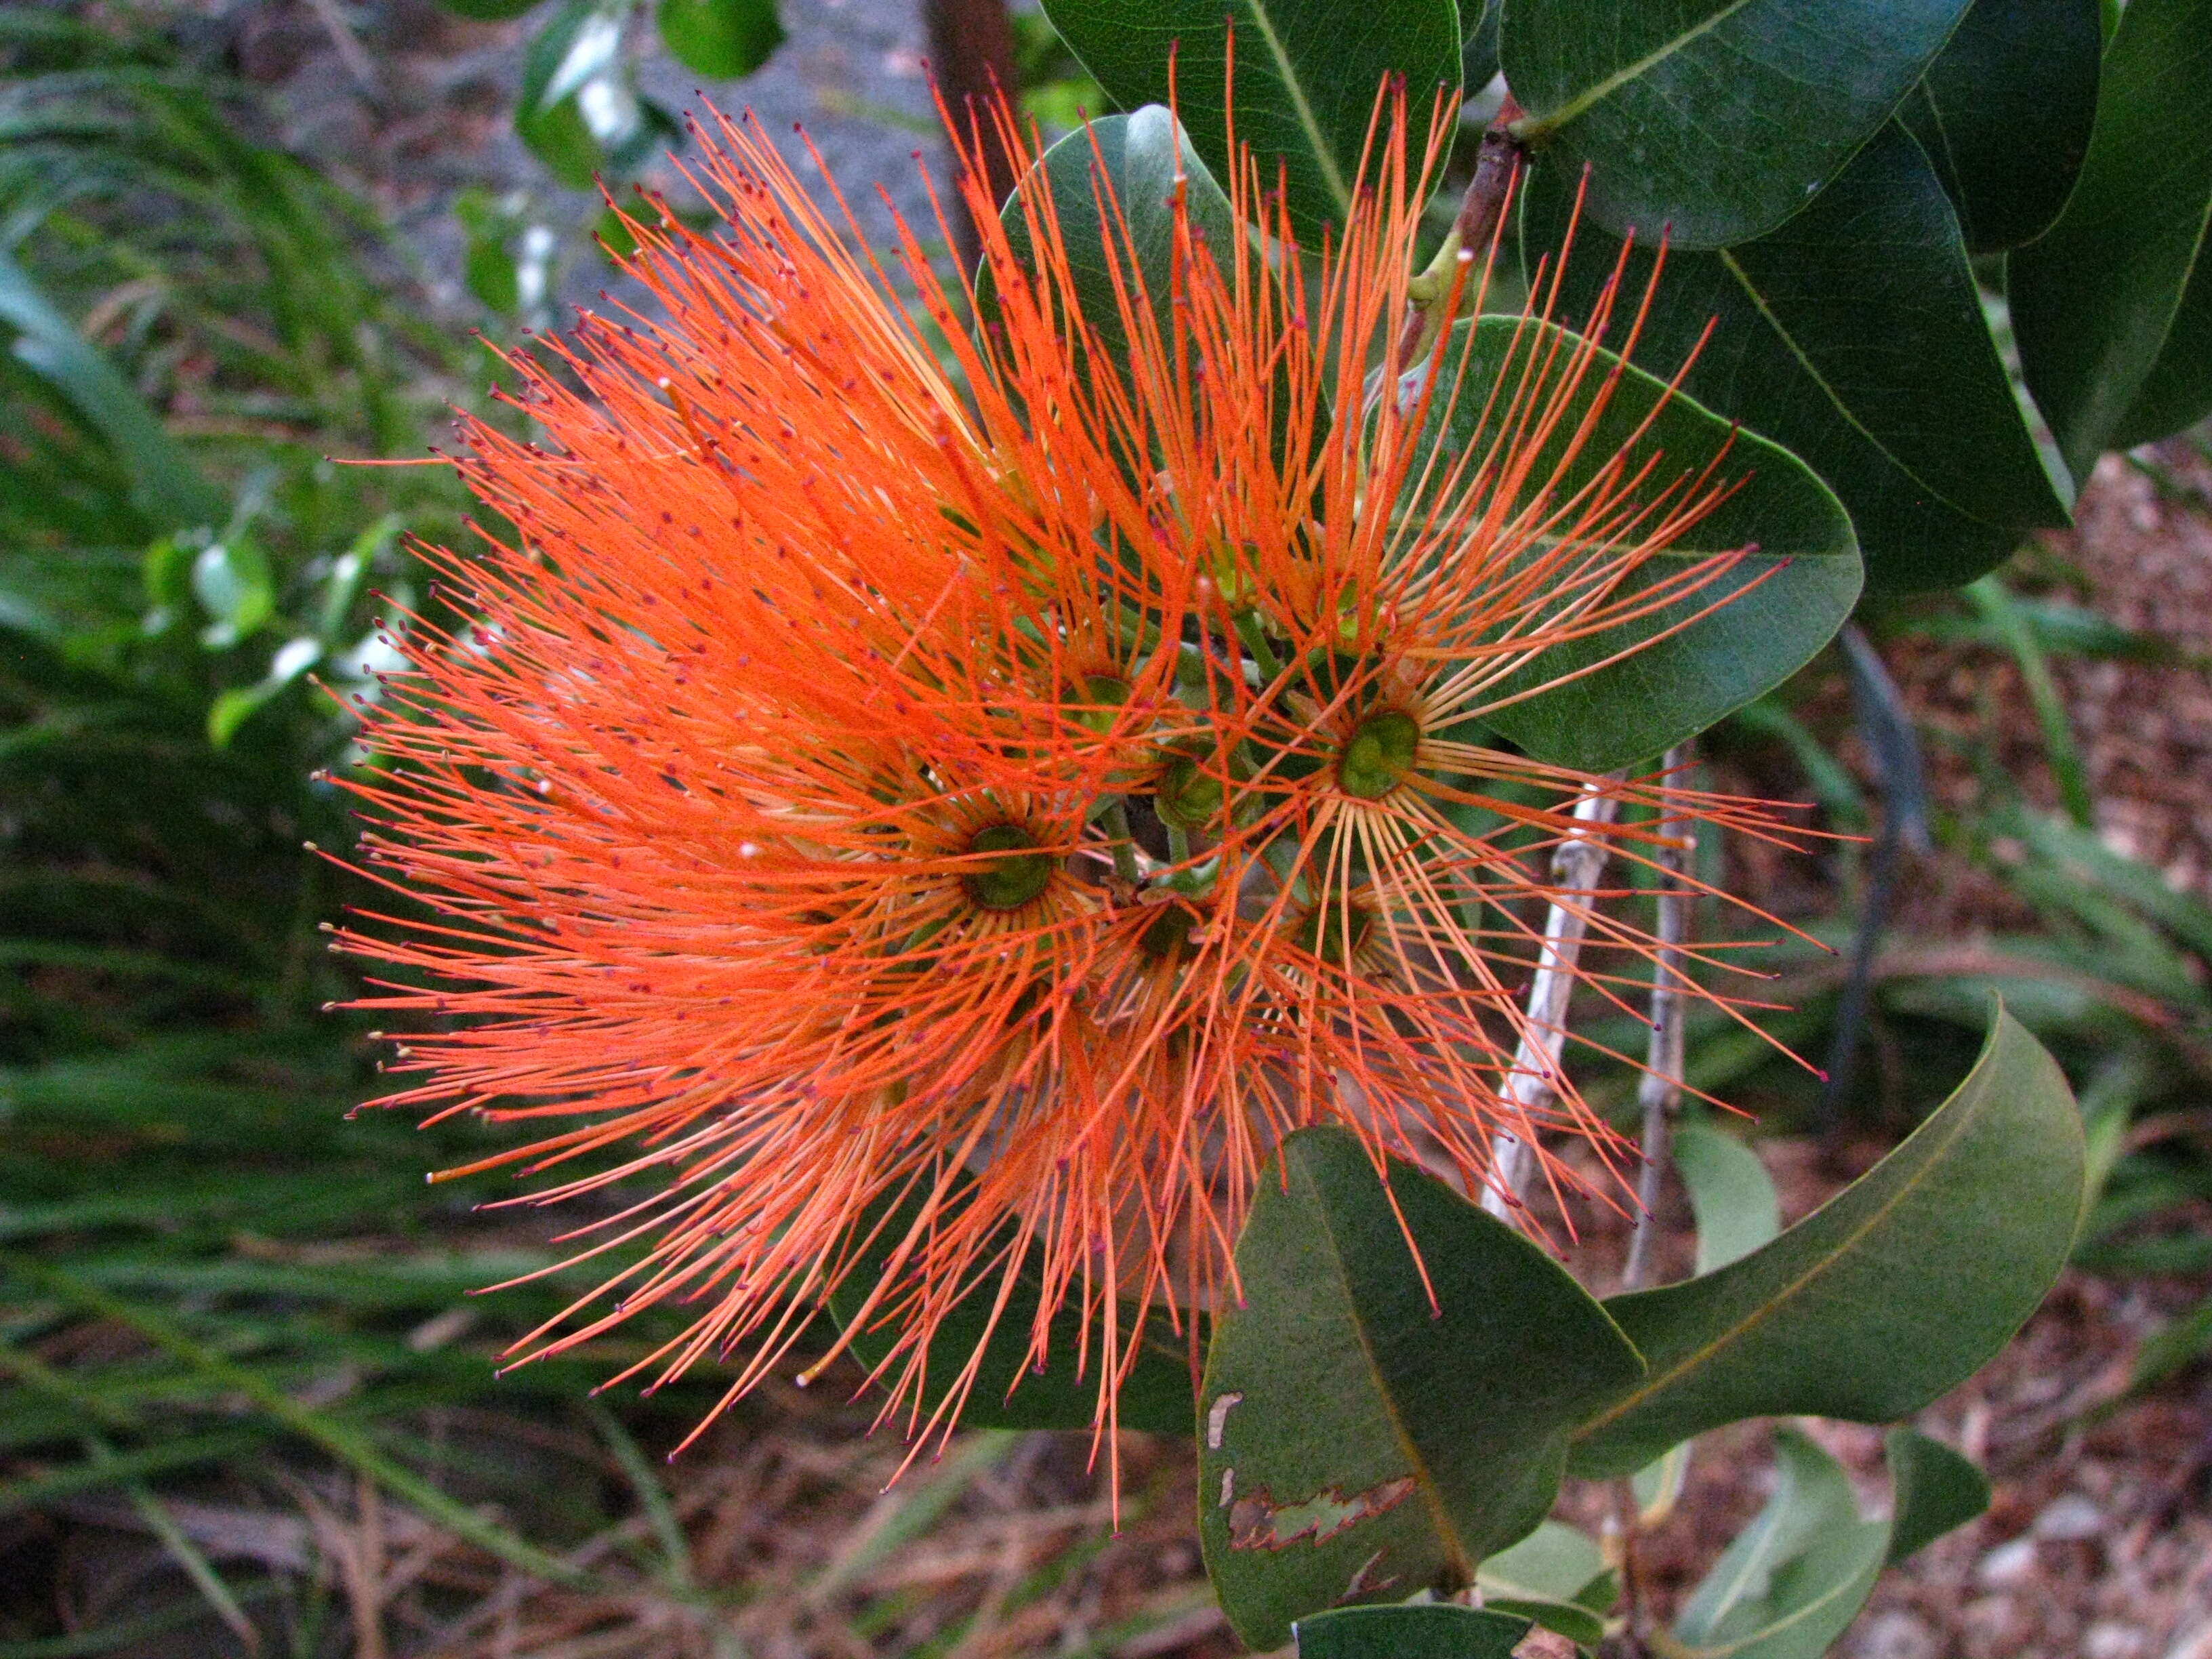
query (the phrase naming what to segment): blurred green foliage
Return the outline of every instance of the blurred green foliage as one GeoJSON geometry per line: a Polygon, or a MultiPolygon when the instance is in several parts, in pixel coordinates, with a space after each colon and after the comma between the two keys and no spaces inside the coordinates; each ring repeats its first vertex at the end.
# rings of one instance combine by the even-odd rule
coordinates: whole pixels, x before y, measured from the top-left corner
{"type": "MultiPolygon", "coordinates": [[[[619,1504],[666,1504],[648,1474],[615,1495],[497,1435],[429,1437],[426,1411],[494,1397],[520,1418],[580,1421],[624,1469],[644,1468],[621,1420],[577,1404],[587,1387],[649,1347],[653,1326],[492,1383],[498,1351],[569,1299],[568,1279],[463,1304],[463,1291],[550,1264],[541,1224],[512,1240],[469,1207],[510,1189],[491,1176],[426,1188],[420,1171],[482,1156],[503,1139],[466,1121],[422,1134],[388,1115],[343,1116],[375,1088],[361,1022],[318,1012],[352,985],[317,931],[362,890],[302,843],[343,854],[352,829],[321,769],[358,758],[346,700],[376,696],[405,615],[436,608],[409,542],[460,543],[469,502],[447,467],[341,463],[419,460],[454,404],[480,408],[496,361],[436,319],[407,257],[364,207],[292,157],[256,142],[239,93],[152,34],[20,7],[0,12],[0,1518],[106,1492],[159,1518],[165,1496],[227,1474],[286,1505],[306,1470],[344,1467],[517,1569],[557,1577],[592,1569],[548,1559],[619,1504]]],[[[1991,988],[2061,1056],[2081,1088],[2100,1187],[2075,1259],[2103,1273],[2203,1272],[2212,1247],[2187,1221],[2212,1197],[2212,1137],[2196,1103],[2212,1070],[2212,912],[2085,829],[2096,805],[2050,667],[2069,658],[2178,664],[2170,646],[1992,577],[1968,597],[1893,603],[1869,623],[1891,653],[1968,641],[2020,663],[2063,811],[2035,808],[1997,759],[2002,709],[1955,745],[1981,784],[1970,808],[1930,812],[1934,838],[2009,895],[2022,924],[1947,951],[1897,926],[1875,955],[1867,1021],[1878,1061],[1845,1106],[1858,1124],[1907,1127],[1901,1102],[1938,1099],[1974,1052],[1991,988]]],[[[110,1626],[62,1635],[48,1603],[0,1589],[0,1658],[92,1652],[201,1624],[266,1632],[281,1651],[341,1652],[349,1638],[313,1576],[212,1564],[178,1533],[172,1591],[110,1626]]],[[[1709,752],[1820,805],[1829,826],[1856,833],[1881,817],[1849,763],[1833,655],[1725,724],[1709,752]]],[[[1716,1021],[1692,1032],[1689,1082],[1761,1109],[1778,1127],[1818,1121],[1819,1084],[1742,1030],[1716,1021]]],[[[469,291],[495,317],[542,307],[545,253],[507,203],[465,195],[469,291]]],[[[1845,1010],[1845,959],[1784,944],[1770,1030],[1803,1054],[1820,1054],[1845,1010]]],[[[1022,75],[1037,117],[1060,125],[1105,101],[1048,27],[1021,19],[1022,75]]],[[[1807,932],[1845,946],[1878,879],[1868,848],[1842,842],[1820,875],[1840,906],[1807,932]]],[[[2212,1343],[2211,1302],[2142,1356],[2138,1380],[2154,1383],[2212,1343]]],[[[538,88],[548,112],[576,99],[580,26],[538,88]]],[[[656,14],[694,31],[772,13],[687,3],[656,14]]],[[[672,1420],[704,1403],[698,1387],[668,1406],[672,1420]]]]}

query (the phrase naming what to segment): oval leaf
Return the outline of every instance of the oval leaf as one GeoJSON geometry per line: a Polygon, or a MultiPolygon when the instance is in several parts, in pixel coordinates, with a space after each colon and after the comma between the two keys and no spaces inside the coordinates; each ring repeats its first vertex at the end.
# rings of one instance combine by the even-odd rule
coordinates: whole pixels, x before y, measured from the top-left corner
{"type": "Polygon", "coordinates": [[[1437,90],[1457,91],[1463,46],[1455,0],[1401,0],[1366,9],[1352,27],[1341,0],[1044,0],[1047,17],[1104,89],[1123,106],[1173,102],[1200,153],[1219,176],[1228,177],[1230,68],[1233,46],[1236,139],[1249,149],[1270,190],[1281,169],[1291,218],[1301,238],[1316,246],[1324,223],[1343,224],[1356,185],[1379,92],[1387,76],[1403,76],[1411,120],[1419,127],[1437,90]]]}
{"type": "Polygon", "coordinates": [[[702,76],[733,78],[753,73],[786,38],[773,0],[661,0],[655,19],[662,39],[671,53],[685,67],[702,76]]]}
{"type": "Polygon", "coordinates": [[[1529,115],[1518,129],[1558,172],[1591,167],[1590,212],[1615,230],[1670,227],[1676,246],[1711,249],[1763,235],[1799,211],[1881,125],[1951,35],[1966,3],[1963,0],[1508,0],[1500,45],[1508,82],[1529,115]]]}
{"type": "Polygon", "coordinates": [[[2046,230],[2065,204],[2087,151],[2097,100],[2101,39],[2099,0],[1976,0],[1948,43],[1899,112],[1934,165],[1959,216],[1968,248],[1978,253],[2018,246],[2046,230]]]}
{"type": "Polygon", "coordinates": [[[1649,1375],[1608,1402],[1576,1436],[1573,1472],[1592,1477],[1628,1474],[1680,1440],[1743,1418],[1803,1413],[1876,1423],[1905,1418],[1965,1380],[2000,1349],[2042,1299],[2070,1251],[2081,1202],[2085,1152],[2080,1117],[2059,1068],[2027,1031],[2000,1007],[1980,1059],[1954,1096],[1872,1171],[1771,1243],[1722,1270],[1673,1286],[1611,1298],[1605,1305],[1649,1361],[1649,1375]]]}
{"type": "MultiPolygon", "coordinates": [[[[1697,401],[1766,435],[1803,459],[1834,490],[1850,513],[1872,587],[1907,588],[1960,584],[2002,561],[2027,528],[2066,523],[2071,489],[2038,447],[1991,338],[1954,215],[1923,153],[1904,129],[1892,125],[1878,135],[1808,209],[1771,235],[1720,252],[1668,255],[1638,356],[1666,374],[1694,352],[1710,319],[1714,331],[1681,384],[1697,401]]],[[[1548,161],[1536,168],[1523,201],[1523,260],[1550,255],[1564,243],[1572,208],[1575,178],[1548,161]]],[[[1585,228],[1568,263],[1564,291],[1570,314],[1595,302],[1619,246],[1585,228]]],[[[1652,255],[1632,252],[1626,275],[1632,292],[1650,276],[1652,255]]]]}
{"type": "MultiPolygon", "coordinates": [[[[1626,583],[1624,595],[1670,578],[1705,556],[1756,545],[1758,551],[1703,588],[1642,619],[1546,651],[1498,686],[1498,697],[1521,699],[1480,710],[1480,719],[1543,760],[1600,772],[1638,761],[1705,728],[1790,675],[1826,644],[1850,614],[1862,582],[1850,521],[1833,495],[1796,459],[1767,440],[1743,432],[1650,375],[1601,352],[1530,474],[1531,489],[1550,483],[1561,498],[1589,483],[1632,439],[1632,464],[1652,457],[1651,494],[1715,468],[1714,479],[1741,487],[1626,583]],[[1577,455],[1565,459],[1585,411],[1617,367],[1607,404],[1577,455]],[[1640,641],[1649,641],[1622,660],[1592,668],[1640,641]]],[[[1437,385],[1455,388],[1429,417],[1449,455],[1484,453],[1520,419],[1511,390],[1574,338],[1561,328],[1506,316],[1460,323],[1437,385]]]]}
{"type": "Polygon", "coordinates": [[[2212,212],[2212,0],[2131,0],[2108,51],[2088,157],[2064,214],[2045,236],[2013,258],[2008,275],[2013,317],[2026,376],[2077,476],[2106,447],[2139,443],[2188,424],[2212,408],[2212,278],[2203,274],[2212,212]]]}
{"type": "Polygon", "coordinates": [[[1255,1650],[1280,1645],[1293,1620],[1349,1601],[1401,1599],[1425,1587],[1465,1584],[1481,1559],[1533,1531],[1555,1498],[1571,1427],[1641,1374],[1641,1362],[1596,1303],[1535,1244],[1413,1166],[1393,1163],[1388,1192],[1359,1140],[1343,1130],[1317,1127],[1295,1133],[1284,1145],[1279,1176],[1264,1176],[1236,1254],[1244,1304],[1218,1317],[1201,1397],[1200,1535],[1209,1571],[1233,1626],[1255,1650]]]}
{"type": "Polygon", "coordinates": [[[1530,1620],[1449,1604],[1432,1603],[1420,1605],[1340,1609],[1299,1620],[1296,1627],[1296,1659],[1510,1659],[1516,1646],[1530,1628],[1530,1620]]]}

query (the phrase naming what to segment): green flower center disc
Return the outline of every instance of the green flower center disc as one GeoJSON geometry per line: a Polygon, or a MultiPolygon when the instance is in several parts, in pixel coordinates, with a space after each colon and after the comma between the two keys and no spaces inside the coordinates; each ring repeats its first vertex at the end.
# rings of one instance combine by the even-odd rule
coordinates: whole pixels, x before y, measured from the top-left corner
{"type": "Polygon", "coordinates": [[[1360,799],[1377,799],[1391,793],[1412,769],[1421,734],[1419,724],[1412,715],[1398,710],[1384,710],[1365,717],[1342,748],[1338,763],[1340,785],[1346,793],[1360,799]]]}
{"type": "Polygon", "coordinates": [[[969,854],[1001,854],[963,878],[963,886],[969,897],[981,908],[995,911],[1014,910],[1038,897],[1048,884],[1054,860],[1051,854],[1024,850],[1036,848],[1036,842],[1026,830],[1013,823],[999,823],[978,830],[968,844],[969,854]]]}

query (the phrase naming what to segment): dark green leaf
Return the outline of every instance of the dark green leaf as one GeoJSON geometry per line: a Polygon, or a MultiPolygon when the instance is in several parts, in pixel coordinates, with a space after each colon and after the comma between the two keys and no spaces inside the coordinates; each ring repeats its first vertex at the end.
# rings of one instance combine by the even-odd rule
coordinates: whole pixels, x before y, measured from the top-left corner
{"type": "Polygon", "coordinates": [[[2078,477],[2105,447],[2136,444],[2191,422],[2212,409],[2212,282],[2203,272],[2212,191],[2212,0],[2130,0],[2105,58],[2094,131],[2080,179],[2058,222],[2042,239],[2012,257],[2008,276],[2013,319],[2027,382],[2078,477]]]}
{"type": "MultiPolygon", "coordinates": [[[[1623,585],[1623,596],[1677,575],[1704,556],[1755,545],[1758,550],[1703,587],[1644,618],[1547,650],[1498,686],[1497,696],[1523,699],[1478,710],[1481,719],[1544,760],[1600,771],[1639,760],[1708,726],[1793,673],[1824,646],[1849,615],[1861,585],[1850,522],[1834,496],[1798,459],[1764,439],[1744,433],[1644,373],[1600,352],[1530,476],[1532,490],[1549,483],[1562,500],[1590,483],[1625,447],[1655,461],[1648,494],[1686,483],[1715,465],[1714,481],[1742,486],[1623,585]],[[1611,395],[1602,415],[1583,433],[1579,421],[1605,386],[1611,395]],[[1569,679],[1640,640],[1652,641],[1625,659],[1569,679]],[[1729,594],[1739,595],[1694,623],[1680,624],[1729,594]]],[[[1437,384],[1457,389],[1429,417],[1451,455],[1483,455],[1519,430],[1522,410],[1510,389],[1572,345],[1575,337],[1553,326],[1494,316],[1457,325],[1437,384]]]]}
{"type": "Polygon", "coordinates": [[[2199,254],[2170,324],[2163,346],[2112,441],[2113,447],[2129,447],[2183,430],[2212,411],[2212,220],[2208,220],[2207,235],[2199,241],[2199,254]]]}
{"type": "Polygon", "coordinates": [[[1657,1290],[1612,1298],[1606,1305],[1648,1359],[1650,1374],[1605,1406],[1577,1436],[1574,1471],[1591,1477],[1628,1474],[1682,1439],[1742,1418],[1802,1413],[1881,1423],[1907,1416],[1966,1379],[1996,1352],[2040,1301],[2069,1252],[2081,1206],[2085,1153],[2080,1118],[2059,1069],[2025,1029],[2000,1008],[1979,1060],[1950,1099],[1867,1176],[1769,1244],[1717,1273],[1657,1290]]]}
{"type": "Polygon", "coordinates": [[[1989,1507],[1992,1491],[1987,1477],[1971,1461],[1946,1445],[1901,1426],[1887,1435],[1886,1450],[1893,1482],[1893,1513],[1884,1564],[1896,1565],[1940,1537],[1976,1518],[1989,1507]]]}
{"type": "Polygon", "coordinates": [[[1464,36],[1462,56],[1462,84],[1470,96],[1482,90],[1498,74],[1501,0],[1466,0],[1461,8],[1464,36]]]}
{"type": "Polygon", "coordinates": [[[1106,91],[1125,107],[1172,100],[1197,151],[1220,178],[1230,177],[1226,120],[1232,32],[1236,139],[1250,149],[1264,185],[1272,190],[1282,168],[1291,219],[1302,238],[1316,243],[1322,223],[1344,224],[1384,77],[1403,76],[1410,122],[1419,131],[1437,91],[1458,88],[1462,42],[1455,0],[1399,0],[1351,15],[1340,0],[1045,0],[1046,15],[1106,91]]]}
{"type": "Polygon", "coordinates": [[[1798,212],[1878,129],[1949,38],[1967,0],[1508,0],[1501,48],[1508,82],[1529,116],[1520,130],[1544,149],[1550,171],[1574,177],[1590,166],[1590,211],[1611,229],[1638,228],[1650,239],[1665,224],[1680,248],[1717,248],[1765,234],[1798,212]]]}
{"type": "Polygon", "coordinates": [[[133,506],[155,526],[183,529],[221,522],[228,509],[222,496],[168,434],[126,379],[57,311],[19,264],[0,251],[0,325],[15,331],[13,355],[58,392],[86,422],[100,433],[128,471],[133,506]]]}
{"type": "MultiPolygon", "coordinates": [[[[1801,457],[1841,498],[1856,529],[1870,586],[1900,588],[1960,584],[2000,561],[2027,527],[2065,523],[2071,492],[2037,447],[1991,338],[1954,216],[1926,158],[1907,132],[1886,127],[1808,210],[1768,236],[1717,253],[1669,253],[1638,355],[1657,373],[1669,373],[1694,350],[1710,319],[1714,331],[1682,382],[1686,393],[1717,413],[1742,422],[1801,457]]],[[[1536,169],[1523,202],[1523,259],[1553,254],[1565,239],[1575,182],[1548,161],[1536,169]]],[[[1594,303],[1618,249],[1607,238],[1585,229],[1567,268],[1564,316],[1574,317],[1594,303]]],[[[1650,276],[1652,256],[1635,252],[1626,273],[1632,293],[1650,276]]]]}
{"type": "Polygon", "coordinates": [[[1975,0],[1948,45],[1899,112],[1927,153],[1958,213],[1967,245],[1977,253],[2017,246],[2045,230],[2062,210],[2087,154],[2097,98],[2101,42],[2098,0],[1975,0]]]}
{"type": "Polygon", "coordinates": [[[1431,1603],[1406,1606],[1347,1608],[1319,1613],[1298,1621],[1296,1627],[1297,1659],[1508,1659],[1531,1625],[1528,1619],[1450,1604],[1431,1603]]]}
{"type": "Polygon", "coordinates": [[[661,0],[656,19],[664,44],[684,66],[704,76],[734,77],[749,75],[759,68],[786,38],[773,0],[661,0]]]}
{"type": "MultiPolygon", "coordinates": [[[[1091,1369],[1079,1376],[1075,1364],[1085,1334],[1079,1312],[1064,1308],[1051,1322],[1051,1364],[1040,1373],[1025,1364],[1031,1324],[1040,1299],[1042,1247],[1033,1249],[994,1325],[990,1314],[1000,1285],[990,1277],[954,1306],[938,1323],[927,1352],[927,1376],[949,1379],[959,1375],[988,1331],[990,1340],[961,1419],[963,1427],[993,1429],[1089,1429],[1098,1411],[1097,1333],[1092,1333],[1091,1369]]],[[[1190,1343],[1157,1316],[1135,1334],[1141,1352],[1118,1397],[1118,1423],[1121,1428],[1189,1435],[1194,1427],[1190,1343]]],[[[860,1312],[915,1212],[911,1207],[895,1212],[831,1297],[831,1312],[842,1326],[860,1312]]],[[[851,1352],[860,1364],[872,1370],[891,1354],[897,1330],[873,1326],[854,1337],[851,1352]]],[[[1125,1310],[1122,1339],[1131,1339],[1125,1310]]]]}
{"type": "Polygon", "coordinates": [[[1756,1152],[1738,1137],[1698,1123],[1680,1125],[1674,1137],[1674,1162],[1691,1199],[1696,1223],[1696,1273],[1711,1273],[1765,1245],[1781,1231],[1777,1190],[1756,1152]]]}
{"type": "Polygon", "coordinates": [[[1210,1573],[1233,1626],[1256,1650],[1280,1644],[1292,1620],[1348,1601],[1402,1598],[1422,1588],[1464,1584],[1483,1559],[1532,1532],[1555,1498],[1569,1428],[1641,1374],[1641,1362],[1595,1302],[1538,1246],[1411,1165],[1392,1164],[1388,1192],[1358,1139],[1340,1129],[1301,1131],[1285,1142],[1281,1176],[1264,1175],[1236,1255],[1244,1304],[1218,1316],[1203,1390],[1200,1535],[1210,1573]]]}
{"type": "Polygon", "coordinates": [[[538,3],[540,0],[440,0],[445,9],[463,16],[480,21],[504,21],[522,15],[538,3]]]}

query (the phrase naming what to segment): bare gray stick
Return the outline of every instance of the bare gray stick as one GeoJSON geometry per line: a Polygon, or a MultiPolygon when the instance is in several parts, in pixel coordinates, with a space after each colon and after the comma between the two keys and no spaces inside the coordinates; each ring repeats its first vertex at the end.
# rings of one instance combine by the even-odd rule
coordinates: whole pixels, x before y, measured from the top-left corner
{"type": "MultiPolygon", "coordinates": [[[[1605,838],[1576,832],[1553,850],[1551,877],[1561,891],[1583,896],[1574,904],[1553,903],[1547,910],[1536,969],[1529,987],[1525,1019],[1504,1094],[1524,1125],[1557,1090],[1565,1018],[1593,894],[1610,851],[1605,838]]],[[[1495,1170],[1481,1197],[1485,1210],[1504,1218],[1518,1206],[1535,1164],[1533,1146],[1516,1136],[1501,1133],[1495,1141],[1495,1170]]],[[[1610,823],[1618,811],[1618,799],[1597,781],[1585,784],[1572,814],[1579,825],[1610,823]]],[[[1602,782],[1619,781],[1617,773],[1602,782]]]]}
{"type": "MultiPolygon", "coordinates": [[[[1657,878],[1656,935],[1659,947],[1654,963],[1646,1069],[1638,1086],[1638,1103],[1643,1113],[1638,1202],[1621,1285],[1623,1291],[1640,1289],[1648,1282],[1656,1230],[1656,1212],[1670,1157],[1673,1124],[1680,1105],[1684,1051],[1686,950],[1693,899],[1682,880],[1695,851],[1695,835],[1684,831],[1654,849],[1657,878]]],[[[1662,764],[1670,779],[1690,763],[1691,746],[1685,743],[1668,750],[1662,764]]]]}

